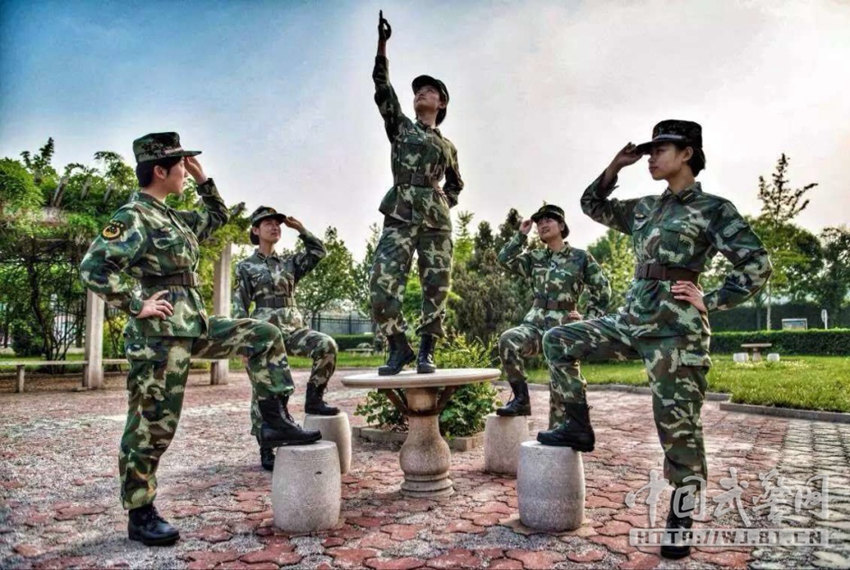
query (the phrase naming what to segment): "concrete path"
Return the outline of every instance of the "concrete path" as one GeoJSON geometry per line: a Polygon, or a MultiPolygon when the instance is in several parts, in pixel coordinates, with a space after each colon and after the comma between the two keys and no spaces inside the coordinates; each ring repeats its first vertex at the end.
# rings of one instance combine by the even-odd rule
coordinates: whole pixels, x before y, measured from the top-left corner
{"type": "MultiPolygon", "coordinates": [[[[574,532],[547,535],[525,528],[518,522],[515,480],[483,473],[483,450],[453,454],[451,468],[457,494],[444,501],[412,500],[399,495],[398,445],[355,442],[351,472],[343,477],[342,523],[331,531],[301,536],[279,533],[271,525],[270,474],[260,468],[256,442],[250,437],[248,407],[250,388],[245,375],[233,375],[229,385],[211,387],[203,374],[191,378],[179,431],[159,470],[160,491],[157,501],[160,512],[180,529],[183,537],[173,548],[147,548],[126,538],[126,516],[118,503],[117,446],[124,423],[125,399],[121,378],[110,378],[104,391],[72,393],[76,380],[32,385],[44,391],[0,396],[0,568],[130,567],[159,568],[397,568],[602,568],[841,567],[850,567],[850,426],[723,412],[712,402],[704,406],[704,425],[709,456],[709,502],[712,508],[730,506],[725,513],[712,510],[698,528],[828,528],[830,545],[804,548],[697,548],[690,558],[676,563],[659,559],[657,547],[632,547],[627,540],[631,529],[649,527],[646,489],[639,494],[634,508],[626,506],[625,495],[648,484],[650,470],[661,469],[662,456],[652,419],[650,398],[645,395],[594,391],[590,396],[598,449],[585,457],[587,489],[586,524],[574,532]],[[822,474],[828,474],[828,510],[820,510],[816,491],[822,474]],[[753,503],[762,494],[773,503],[753,503]],[[763,487],[776,483],[769,497],[763,487]],[[795,513],[794,498],[802,500],[795,513]]],[[[363,392],[341,388],[339,374],[331,382],[329,401],[350,413],[353,426],[364,422],[352,413],[363,392]]],[[[533,391],[533,408],[537,425],[544,426],[548,406],[547,392],[533,391]]],[[[291,410],[301,418],[305,372],[295,374],[298,387],[291,410]]],[[[663,526],[668,500],[666,492],[659,501],[655,527],[663,526]]]]}

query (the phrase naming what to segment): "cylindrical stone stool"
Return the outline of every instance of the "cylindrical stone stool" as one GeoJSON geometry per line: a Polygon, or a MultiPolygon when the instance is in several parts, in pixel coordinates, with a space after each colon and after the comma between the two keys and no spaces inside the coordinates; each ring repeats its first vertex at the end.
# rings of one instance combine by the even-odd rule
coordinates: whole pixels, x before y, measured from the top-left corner
{"type": "Polygon", "coordinates": [[[329,441],[336,443],[339,459],[341,473],[344,474],[349,471],[351,462],[351,430],[348,415],[341,411],[339,414],[332,416],[324,416],[320,415],[306,414],[304,425],[304,429],[313,430],[319,430],[322,435],[322,440],[329,441]]]}
{"type": "Polygon", "coordinates": [[[516,475],[519,459],[520,445],[530,439],[527,416],[502,417],[495,414],[489,414],[486,418],[484,440],[485,472],[516,475]]]}
{"type": "Polygon", "coordinates": [[[520,444],[519,461],[517,479],[517,490],[520,519],[525,526],[536,529],[555,532],[575,529],[581,526],[584,517],[585,485],[582,454],[568,447],[545,446],[536,441],[531,441],[520,444]]]}
{"type": "Polygon", "coordinates": [[[272,503],[275,526],[289,532],[310,532],[334,527],[339,521],[341,498],[341,479],[338,453],[335,442],[322,440],[313,444],[305,445],[277,447],[275,454],[275,462],[272,484],[272,503]]]}

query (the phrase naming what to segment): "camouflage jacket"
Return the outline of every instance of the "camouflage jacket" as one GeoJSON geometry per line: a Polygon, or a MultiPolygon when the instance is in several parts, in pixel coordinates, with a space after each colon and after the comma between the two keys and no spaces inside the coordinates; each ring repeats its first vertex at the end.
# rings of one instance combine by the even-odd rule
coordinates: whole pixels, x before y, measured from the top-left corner
{"type": "MultiPolygon", "coordinates": [[[[720,288],[705,294],[704,302],[709,312],[731,308],[747,300],[764,286],[772,271],[771,263],[760,240],[729,200],[703,192],[699,181],[675,195],[668,187],[662,194],[627,200],[607,199],[615,187],[616,180],[609,189],[601,187],[601,175],[584,192],[581,201],[583,211],[594,220],[632,236],[637,265],[649,263],[703,272],[719,250],[732,264],[733,268],[720,288]]],[[[670,290],[672,282],[647,279],[634,279],[627,294],[622,316],[636,336],[663,337],[690,334],[710,334],[709,319],[689,303],[674,299],[670,290]]]]}
{"type": "Polygon", "coordinates": [[[85,286],[103,298],[110,306],[118,308],[133,316],[141,310],[143,300],[161,290],[168,290],[169,294],[163,297],[173,305],[173,315],[163,320],[155,317],[143,319],[130,318],[127,327],[128,335],[156,336],[199,337],[206,331],[208,319],[199,288],[185,285],[153,285],[141,287],[141,295],[132,282],[120,278],[123,273],[137,280],[154,277],[196,272],[200,257],[199,243],[228,221],[229,213],[212,180],[208,180],[197,188],[204,207],[198,211],[181,211],[171,208],[145,192],[136,193],[128,203],[119,208],[101,234],[93,241],[80,266],[81,278],[85,286]]]}
{"type": "Polygon", "coordinates": [[[391,145],[391,157],[394,185],[384,196],[379,209],[384,215],[403,221],[436,229],[451,230],[451,221],[449,209],[458,203],[458,196],[464,185],[458,169],[457,151],[454,145],[440,133],[439,129],[429,127],[418,121],[413,121],[403,114],[398,98],[389,80],[388,61],[385,57],[377,56],[373,73],[375,88],[375,101],[384,120],[385,129],[391,145]],[[445,175],[444,189],[448,202],[434,190],[445,175]]]}
{"type": "MultiPolygon", "coordinates": [[[[556,253],[547,247],[524,252],[524,247],[527,242],[527,235],[518,232],[500,251],[498,257],[500,263],[507,269],[531,282],[535,300],[564,302],[576,304],[586,285],[588,297],[586,315],[589,319],[603,316],[610,300],[610,286],[600,266],[588,252],[572,247],[565,243],[565,247],[556,253]]],[[[534,325],[545,330],[572,321],[568,317],[570,309],[550,309],[534,305],[524,317],[524,322],[534,325]]]]}
{"type": "Polygon", "coordinates": [[[237,264],[236,277],[232,299],[232,313],[234,317],[249,317],[271,322],[287,333],[304,326],[303,318],[296,305],[294,297],[296,284],[326,256],[326,250],[321,240],[307,232],[298,236],[304,241],[305,251],[290,256],[281,256],[275,253],[265,256],[257,250],[251,256],[237,264]],[[263,302],[278,303],[283,306],[256,306],[263,302]],[[253,301],[253,311],[248,312],[253,301]]]}

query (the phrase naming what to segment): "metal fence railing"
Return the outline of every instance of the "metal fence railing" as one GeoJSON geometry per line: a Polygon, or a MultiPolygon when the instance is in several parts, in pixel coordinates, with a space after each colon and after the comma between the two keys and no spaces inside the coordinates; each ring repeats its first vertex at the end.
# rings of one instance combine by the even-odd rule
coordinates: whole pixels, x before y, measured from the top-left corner
{"type": "Polygon", "coordinates": [[[354,334],[363,334],[373,332],[373,324],[371,319],[352,315],[341,317],[331,317],[319,314],[312,316],[310,327],[314,330],[331,335],[354,334]]]}

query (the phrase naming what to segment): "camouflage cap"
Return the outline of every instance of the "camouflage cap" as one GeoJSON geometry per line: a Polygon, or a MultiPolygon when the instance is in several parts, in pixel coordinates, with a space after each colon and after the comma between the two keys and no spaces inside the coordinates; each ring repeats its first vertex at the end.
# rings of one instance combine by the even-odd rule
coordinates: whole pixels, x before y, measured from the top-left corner
{"type": "Polygon", "coordinates": [[[167,132],[163,133],[151,133],[134,140],[133,145],[133,149],[137,163],[149,162],[172,157],[195,156],[201,153],[201,151],[188,151],[183,149],[180,143],[179,133],[174,132],[167,132]]]}
{"type": "Polygon", "coordinates": [[[553,204],[544,204],[540,209],[531,216],[532,221],[536,223],[544,217],[557,220],[565,226],[561,233],[564,238],[569,234],[569,229],[565,221],[565,217],[564,210],[558,206],[553,204]]]}
{"type": "MultiPolygon", "coordinates": [[[[429,85],[435,87],[440,94],[441,101],[448,104],[449,100],[449,94],[445,84],[441,81],[429,75],[420,75],[412,80],[412,89],[415,94],[422,86],[429,85]]],[[[441,124],[445,118],[446,114],[446,109],[444,108],[438,111],[436,122],[437,125],[441,124]]]]}
{"type": "MultiPolygon", "coordinates": [[[[259,206],[251,215],[252,228],[259,226],[263,219],[273,218],[279,222],[277,223],[283,223],[286,218],[284,214],[277,212],[274,208],[266,206],[259,206]]],[[[252,230],[249,230],[249,237],[252,244],[257,245],[259,244],[259,240],[252,230]]]]}
{"type": "Polygon", "coordinates": [[[701,126],[695,122],[683,120],[664,120],[655,125],[653,129],[651,141],[638,145],[634,151],[640,154],[645,154],[649,153],[653,145],[668,142],[678,142],[691,146],[696,150],[702,148],[702,141],[701,126]]]}

